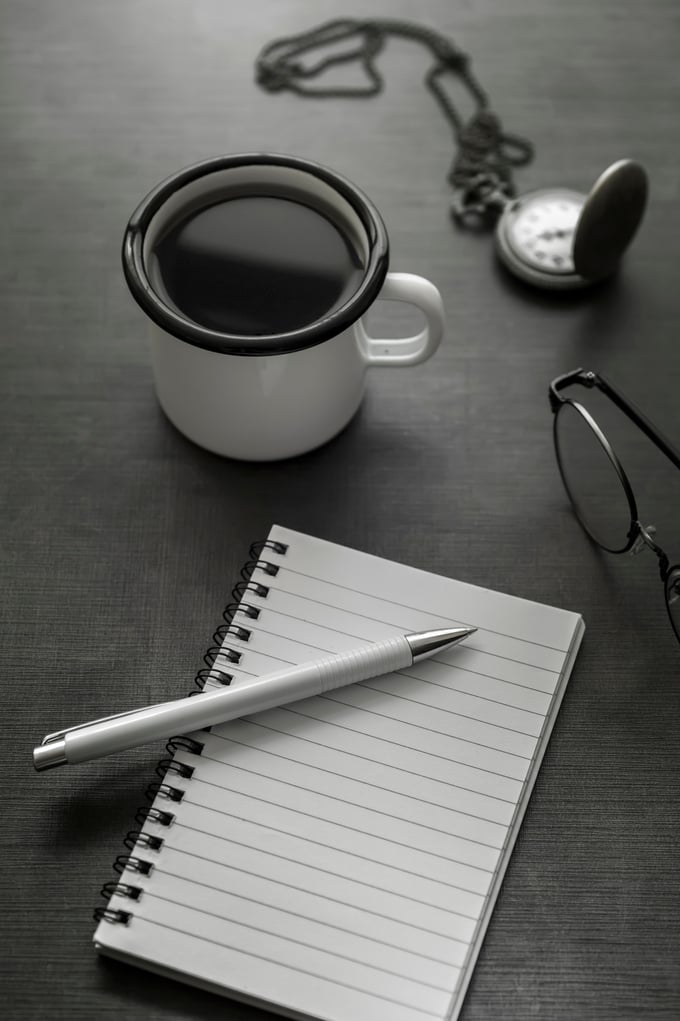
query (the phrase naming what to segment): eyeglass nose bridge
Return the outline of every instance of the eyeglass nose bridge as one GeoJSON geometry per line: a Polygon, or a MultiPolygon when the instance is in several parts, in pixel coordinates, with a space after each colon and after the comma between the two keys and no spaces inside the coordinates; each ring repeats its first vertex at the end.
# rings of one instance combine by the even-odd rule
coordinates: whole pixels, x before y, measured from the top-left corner
{"type": "Polygon", "coordinates": [[[652,524],[644,526],[637,520],[634,526],[637,530],[637,534],[632,546],[629,551],[629,555],[633,556],[637,555],[640,551],[646,548],[650,549],[657,557],[659,570],[662,581],[666,582],[669,569],[669,560],[667,555],[663,549],[655,542],[655,538],[657,531],[656,527],[652,524]]]}
{"type": "Polygon", "coordinates": [[[645,549],[649,549],[657,555],[663,553],[654,541],[657,530],[655,525],[651,524],[645,526],[641,525],[640,522],[636,522],[637,530],[637,536],[629,552],[629,556],[635,556],[645,549]]]}

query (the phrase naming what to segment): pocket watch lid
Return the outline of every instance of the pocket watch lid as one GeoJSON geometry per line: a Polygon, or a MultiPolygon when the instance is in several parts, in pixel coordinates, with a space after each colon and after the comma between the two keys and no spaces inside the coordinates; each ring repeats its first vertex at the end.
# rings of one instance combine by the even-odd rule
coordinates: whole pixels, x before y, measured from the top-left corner
{"type": "Polygon", "coordinates": [[[625,159],[616,162],[607,168],[598,178],[586,199],[578,220],[573,241],[573,261],[576,272],[585,278],[595,280],[611,274],[637,231],[644,213],[648,192],[647,175],[642,166],[634,160],[625,159]]]}

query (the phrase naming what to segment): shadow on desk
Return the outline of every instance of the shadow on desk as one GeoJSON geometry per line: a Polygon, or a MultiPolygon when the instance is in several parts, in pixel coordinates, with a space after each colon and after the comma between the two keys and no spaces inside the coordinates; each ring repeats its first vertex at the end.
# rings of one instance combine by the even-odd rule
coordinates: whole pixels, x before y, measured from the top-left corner
{"type": "Polygon", "coordinates": [[[53,794],[50,804],[50,828],[41,830],[51,853],[61,856],[70,853],[81,856],[89,845],[96,845],[104,834],[110,833],[113,829],[119,834],[135,827],[134,812],[136,807],[144,803],[144,792],[149,783],[156,778],[153,770],[162,754],[160,744],[157,748],[149,746],[128,766],[112,758],[95,764],[87,763],[83,767],[73,766],[58,771],[61,775],[53,780],[54,787],[60,780],[63,785],[62,790],[53,794]]]}

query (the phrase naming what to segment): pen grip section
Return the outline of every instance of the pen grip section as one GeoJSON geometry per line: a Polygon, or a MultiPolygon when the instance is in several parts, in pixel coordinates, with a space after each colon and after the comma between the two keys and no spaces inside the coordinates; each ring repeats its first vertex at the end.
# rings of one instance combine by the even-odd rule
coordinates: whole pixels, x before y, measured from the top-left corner
{"type": "Polygon", "coordinates": [[[319,693],[403,668],[412,662],[411,650],[406,640],[402,635],[391,639],[383,640],[372,645],[342,653],[320,660],[317,664],[319,683],[319,693]]]}

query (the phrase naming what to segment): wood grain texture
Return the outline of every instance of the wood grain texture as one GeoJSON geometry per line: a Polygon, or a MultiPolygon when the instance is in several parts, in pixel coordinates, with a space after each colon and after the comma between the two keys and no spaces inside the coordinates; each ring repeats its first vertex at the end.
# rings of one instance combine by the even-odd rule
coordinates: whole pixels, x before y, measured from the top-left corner
{"type": "MultiPolygon", "coordinates": [[[[387,92],[370,102],[312,101],[260,93],[253,81],[253,59],[266,41],[348,13],[339,2],[199,0],[69,0],[4,0],[0,48],[0,124],[3,224],[0,234],[3,325],[0,347],[0,444],[3,697],[0,970],[5,1017],[29,1019],[253,1019],[266,1015],[123,965],[98,960],[91,947],[92,911],[160,753],[160,745],[77,769],[34,775],[29,750],[44,733],[74,722],[186,692],[252,540],[265,536],[272,521],[430,570],[581,611],[589,628],[463,1009],[463,1021],[676,1019],[680,1014],[680,886],[677,881],[680,685],[680,652],[670,636],[656,568],[647,554],[632,560],[602,556],[589,545],[569,512],[554,465],[546,387],[553,376],[582,364],[608,374],[680,444],[677,396],[679,375],[680,27],[675,0],[504,0],[379,1],[351,14],[414,18],[451,35],[467,51],[507,128],[533,138],[538,158],[516,176],[521,190],[555,184],[586,190],[605,166],[624,155],[639,158],[651,174],[651,201],[645,221],[616,281],[579,296],[542,296],[514,282],[495,264],[490,236],[461,234],[449,222],[446,175],[453,152],[448,130],[421,81],[427,59],[416,46],[395,40],[380,58],[387,92]],[[192,446],[168,424],[155,404],[142,317],[125,292],[119,261],[120,236],[131,210],[158,179],[209,154],[261,149],[296,153],[330,165],[364,188],[382,210],[390,234],[393,269],[424,274],[443,291],[449,334],[436,360],[408,371],[375,370],[362,411],[342,435],[317,452],[287,463],[260,466],[223,461],[192,446]]],[[[663,545],[680,559],[680,477],[624,423],[612,421],[616,444],[663,545]]]]}

